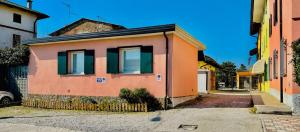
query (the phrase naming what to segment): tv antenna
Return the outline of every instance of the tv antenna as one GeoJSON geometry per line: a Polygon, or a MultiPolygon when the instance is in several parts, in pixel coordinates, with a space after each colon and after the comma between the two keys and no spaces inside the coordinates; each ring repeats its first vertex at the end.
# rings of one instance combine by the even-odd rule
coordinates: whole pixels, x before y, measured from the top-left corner
{"type": "Polygon", "coordinates": [[[68,8],[68,13],[70,19],[71,16],[71,4],[64,2],[62,2],[63,5],[68,8]]]}

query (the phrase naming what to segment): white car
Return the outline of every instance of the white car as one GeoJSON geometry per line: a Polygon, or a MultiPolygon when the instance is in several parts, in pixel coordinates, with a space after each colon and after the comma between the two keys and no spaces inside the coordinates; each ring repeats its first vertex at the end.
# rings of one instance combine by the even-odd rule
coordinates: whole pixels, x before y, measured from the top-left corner
{"type": "Polygon", "coordinates": [[[14,97],[12,93],[5,91],[0,91],[0,107],[1,105],[6,106],[10,104],[11,104],[14,99],[14,97]]]}

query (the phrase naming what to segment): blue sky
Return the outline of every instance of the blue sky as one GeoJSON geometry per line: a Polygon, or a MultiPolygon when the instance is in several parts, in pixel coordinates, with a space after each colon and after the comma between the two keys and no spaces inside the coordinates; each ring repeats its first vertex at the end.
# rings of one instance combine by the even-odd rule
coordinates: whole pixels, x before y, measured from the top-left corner
{"type": "MultiPolygon", "coordinates": [[[[168,0],[33,0],[33,8],[44,13],[48,14],[50,18],[40,21],[38,29],[39,37],[45,37],[50,33],[70,23],[83,17],[91,19],[104,21],[122,25],[128,28],[140,27],[147,26],[173,23],[177,24],[203,43],[207,46],[206,54],[214,58],[217,62],[232,61],[238,65],[242,63],[246,65],[248,64],[249,52],[250,49],[255,48],[255,38],[249,35],[250,17],[250,0],[168,0]],[[71,4],[71,16],[66,5],[67,4],[71,4]]],[[[26,4],[26,0],[11,0],[11,1],[24,5],[26,4]]]]}

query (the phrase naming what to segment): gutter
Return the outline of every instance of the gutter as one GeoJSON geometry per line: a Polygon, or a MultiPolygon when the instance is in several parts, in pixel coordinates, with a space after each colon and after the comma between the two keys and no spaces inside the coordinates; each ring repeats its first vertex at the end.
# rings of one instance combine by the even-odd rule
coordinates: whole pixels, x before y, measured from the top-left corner
{"type": "Polygon", "coordinates": [[[169,58],[168,60],[169,52],[169,40],[167,36],[166,32],[163,32],[164,37],[166,41],[166,85],[165,92],[165,96],[164,101],[165,99],[164,104],[164,110],[167,110],[168,102],[168,86],[169,88],[168,82],[169,84],[168,78],[169,80],[168,75],[168,64],[169,58]]]}
{"type": "Polygon", "coordinates": [[[38,17],[34,22],[34,26],[33,24],[34,30],[33,31],[35,39],[37,36],[37,25],[38,17]]]}

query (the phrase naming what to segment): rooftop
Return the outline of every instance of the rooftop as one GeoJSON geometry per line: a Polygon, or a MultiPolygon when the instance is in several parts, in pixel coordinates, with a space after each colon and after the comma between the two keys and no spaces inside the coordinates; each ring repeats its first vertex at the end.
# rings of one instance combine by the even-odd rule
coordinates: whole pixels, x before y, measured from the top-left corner
{"type": "Polygon", "coordinates": [[[22,44],[29,45],[42,45],[52,43],[61,43],[67,41],[74,41],[92,39],[96,39],[113,37],[117,37],[135,35],[140,35],[151,34],[167,32],[174,32],[178,34],[180,36],[187,40],[192,44],[193,44],[204,51],[205,47],[203,44],[193,37],[176,25],[174,24],[168,24],[166,25],[151,26],[145,27],[136,28],[124,29],[116,30],[101,32],[87,33],[71,35],[66,35],[50,37],[40,38],[31,40],[23,41],[22,44]]]}
{"type": "Polygon", "coordinates": [[[99,21],[91,20],[86,18],[82,18],[70,24],[65,26],[66,27],[61,28],[56,31],[53,32],[48,35],[53,36],[58,36],[65,33],[66,32],[67,32],[80,25],[86,22],[90,22],[94,23],[107,25],[111,26],[115,29],[127,29],[123,26],[114,24],[101,21],[99,21]]]}

